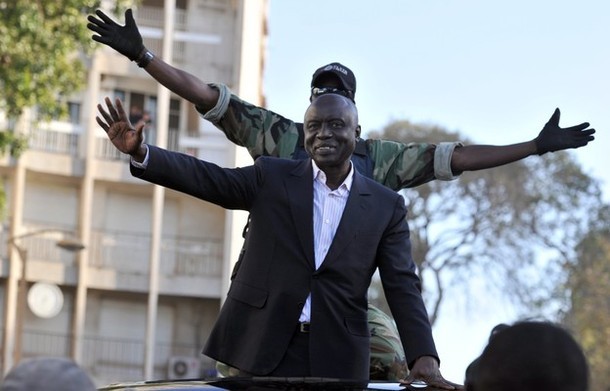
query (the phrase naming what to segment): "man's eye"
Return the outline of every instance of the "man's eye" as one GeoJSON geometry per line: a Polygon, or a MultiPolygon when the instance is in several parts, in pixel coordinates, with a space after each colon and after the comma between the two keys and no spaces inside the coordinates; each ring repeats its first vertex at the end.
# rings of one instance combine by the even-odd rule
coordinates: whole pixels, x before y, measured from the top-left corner
{"type": "Polygon", "coordinates": [[[339,121],[334,121],[330,124],[333,129],[335,129],[342,128],[343,127],[343,123],[339,121]]]}

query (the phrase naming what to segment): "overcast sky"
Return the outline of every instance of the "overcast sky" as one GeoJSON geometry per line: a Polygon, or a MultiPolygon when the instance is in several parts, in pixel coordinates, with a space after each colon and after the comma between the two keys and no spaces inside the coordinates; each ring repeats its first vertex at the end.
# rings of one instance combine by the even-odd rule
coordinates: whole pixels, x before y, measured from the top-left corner
{"type": "MultiPolygon", "coordinates": [[[[533,139],[558,106],[562,111],[560,126],[565,127],[587,121],[597,130],[595,142],[572,152],[587,173],[603,182],[605,200],[610,203],[610,95],[610,1],[522,0],[503,1],[463,0],[378,0],[374,1],[344,0],[322,0],[292,1],[270,0],[269,15],[269,35],[264,85],[268,108],[290,118],[300,121],[308,104],[309,86],[313,70],[335,60],[354,70],[358,81],[356,97],[363,132],[380,129],[391,121],[401,119],[440,125],[451,131],[459,131],[475,143],[504,145],[533,139]]],[[[457,302],[447,304],[441,321],[434,331],[441,357],[443,374],[455,381],[462,381],[465,368],[481,351],[490,330],[496,323],[513,321],[511,310],[493,301],[481,306],[477,312],[464,314],[463,305],[457,302]]]]}

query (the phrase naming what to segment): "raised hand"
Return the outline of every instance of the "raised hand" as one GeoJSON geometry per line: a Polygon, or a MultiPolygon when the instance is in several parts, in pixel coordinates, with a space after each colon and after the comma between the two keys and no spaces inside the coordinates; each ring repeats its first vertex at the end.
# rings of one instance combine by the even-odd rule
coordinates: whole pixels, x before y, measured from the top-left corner
{"type": "Polygon", "coordinates": [[[541,155],[547,152],[552,152],[572,148],[578,148],[587,145],[589,141],[595,140],[593,136],[595,129],[587,129],[590,123],[586,122],[581,124],[566,128],[559,128],[560,110],[557,108],[538,136],[534,140],[536,144],[538,154],[541,155]]]}
{"type": "Polygon", "coordinates": [[[142,38],[132,14],[132,10],[128,9],[125,13],[125,26],[121,26],[108,17],[105,13],[100,10],[96,10],[96,14],[98,18],[89,14],[87,28],[100,35],[93,35],[91,39],[109,46],[127,57],[132,61],[137,61],[145,51],[142,38]]]}
{"type": "Polygon", "coordinates": [[[131,124],[119,98],[116,99],[116,108],[113,104],[110,98],[106,97],[105,100],[108,110],[107,112],[101,104],[96,105],[102,118],[96,116],[97,123],[104,129],[113,145],[120,151],[130,155],[135,156],[142,152],[141,148],[144,140],[142,131],[146,124],[144,121],[139,121],[135,128],[131,124]]]}

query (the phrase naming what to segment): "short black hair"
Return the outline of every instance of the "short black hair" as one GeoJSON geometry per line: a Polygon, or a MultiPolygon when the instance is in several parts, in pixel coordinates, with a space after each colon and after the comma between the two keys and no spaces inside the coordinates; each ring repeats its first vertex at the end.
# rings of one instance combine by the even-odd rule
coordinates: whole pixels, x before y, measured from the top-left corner
{"type": "Polygon", "coordinates": [[[567,330],[555,323],[540,321],[523,321],[502,329],[491,336],[488,344],[481,355],[468,367],[465,384],[467,391],[535,391],[544,390],[587,391],[589,382],[589,372],[586,358],[580,346],[567,330]]]}

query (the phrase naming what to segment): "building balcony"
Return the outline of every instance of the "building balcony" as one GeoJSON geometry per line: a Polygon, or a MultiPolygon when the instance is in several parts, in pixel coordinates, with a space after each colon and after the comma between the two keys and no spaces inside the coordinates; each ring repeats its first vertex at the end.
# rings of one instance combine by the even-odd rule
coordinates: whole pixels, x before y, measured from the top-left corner
{"type": "MultiPolygon", "coordinates": [[[[217,298],[220,292],[223,260],[223,242],[218,239],[206,239],[183,237],[164,237],[161,244],[159,294],[217,298]]],[[[148,292],[149,286],[151,237],[149,233],[135,233],[112,231],[93,231],[90,249],[89,273],[92,288],[111,290],[126,290],[134,292],[148,292]]]]}
{"type": "MultiPolygon", "coordinates": [[[[79,364],[95,379],[101,384],[108,384],[116,382],[144,379],[144,367],[145,343],[143,339],[114,338],[86,335],[83,342],[83,351],[82,360],[79,364]]],[[[155,351],[154,379],[168,379],[172,357],[192,357],[201,360],[201,375],[214,373],[214,362],[210,359],[203,357],[201,353],[202,343],[188,343],[156,342],[155,351]]],[[[31,329],[25,329],[23,337],[23,358],[42,356],[69,357],[71,335],[45,332],[31,329]]]]}
{"type": "MultiPolygon", "coordinates": [[[[200,51],[205,50],[207,45],[220,43],[221,39],[218,35],[195,31],[200,29],[202,24],[199,17],[189,20],[189,13],[186,9],[174,8],[174,41],[172,47],[172,63],[180,68],[188,65],[189,58],[187,54],[191,51],[200,51]]],[[[162,54],[163,46],[164,9],[160,7],[155,7],[143,5],[137,8],[134,13],[134,17],[137,21],[143,38],[144,44],[147,48],[158,55],[162,54]]]]}
{"type": "MultiPolygon", "coordinates": [[[[27,169],[38,172],[77,178],[84,176],[85,160],[80,151],[85,148],[80,144],[86,140],[80,132],[37,128],[33,128],[30,133],[27,152],[22,157],[22,161],[27,169]]],[[[202,155],[219,164],[223,164],[228,144],[223,135],[217,130],[213,129],[212,136],[202,136],[196,131],[182,133],[177,129],[170,129],[167,138],[167,149],[180,152],[198,157],[202,155]]],[[[119,152],[106,137],[96,137],[94,143],[94,159],[95,163],[92,167],[94,178],[107,181],[134,182],[139,182],[130,176],[128,166],[129,156],[119,152]]],[[[0,162],[0,165],[6,166],[12,164],[10,159],[0,162]]],[[[155,145],[155,139],[147,140],[151,145],[155,145]]]]}
{"type": "MultiPolygon", "coordinates": [[[[28,149],[22,157],[26,168],[39,172],[71,177],[82,177],[84,173],[84,158],[80,152],[85,147],[79,144],[86,140],[80,132],[35,128],[30,133],[28,149]]],[[[194,131],[182,132],[177,129],[169,129],[167,140],[167,149],[199,157],[205,156],[208,160],[220,165],[227,165],[226,155],[230,145],[223,134],[211,124],[206,121],[203,126],[204,132],[194,131]]],[[[94,143],[94,159],[95,163],[92,167],[94,178],[107,181],[132,182],[139,182],[130,176],[128,165],[129,156],[121,153],[111,144],[107,137],[96,137],[94,143]]],[[[155,136],[146,141],[152,145],[156,144],[155,136]]],[[[2,165],[12,164],[7,159],[2,165]]]]}
{"type": "MultiPolygon", "coordinates": [[[[223,262],[223,243],[220,239],[179,236],[173,237],[162,237],[159,273],[159,295],[218,298],[220,294],[223,262]]],[[[145,293],[149,291],[151,233],[149,233],[92,230],[91,242],[87,244],[88,260],[89,287],[104,290],[145,293]]],[[[30,281],[48,281],[61,285],[76,286],[78,273],[75,254],[63,251],[56,246],[60,233],[49,233],[23,238],[19,245],[28,251],[26,279],[30,281]]],[[[4,228],[0,233],[0,248],[4,260],[8,259],[8,250],[7,246],[8,230],[4,228]]],[[[8,262],[3,262],[0,270],[2,278],[8,275],[8,262]]],[[[39,225],[28,225],[25,232],[49,228],[39,225]]]]}

